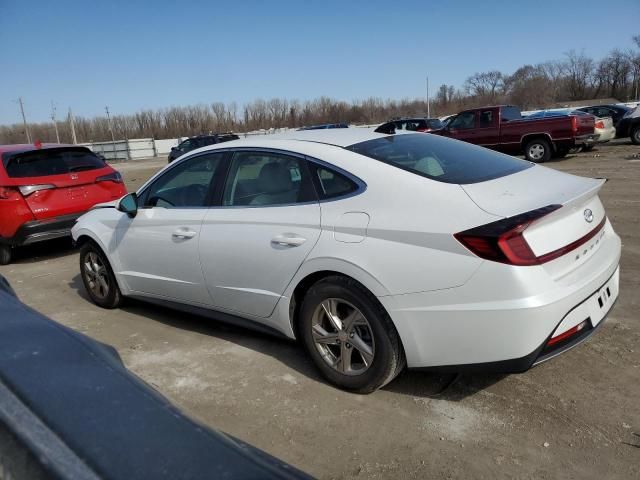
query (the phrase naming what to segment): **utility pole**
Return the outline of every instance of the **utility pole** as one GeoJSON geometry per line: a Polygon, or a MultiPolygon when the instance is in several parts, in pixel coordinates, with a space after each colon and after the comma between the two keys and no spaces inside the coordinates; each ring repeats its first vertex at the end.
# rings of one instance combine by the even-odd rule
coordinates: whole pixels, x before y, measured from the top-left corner
{"type": "Polygon", "coordinates": [[[18,100],[20,107],[23,121],[25,133],[27,139],[27,143],[32,143],[31,138],[31,137],[27,123],[25,114],[24,109],[22,97],[19,97],[18,100]]]}
{"type": "Polygon", "coordinates": [[[51,104],[52,108],[51,118],[54,125],[55,132],[56,136],[56,140],[58,144],[60,144],[60,140],[58,128],[56,118],[56,108],[52,100],[51,104]]]}
{"type": "Polygon", "coordinates": [[[112,140],[112,142],[116,143],[115,142],[113,127],[108,106],[105,106],[105,109],[108,121],[110,131],[112,140]]]}
{"type": "Polygon", "coordinates": [[[427,98],[427,117],[430,118],[431,118],[430,111],[430,104],[429,85],[429,78],[427,75],[426,80],[427,98]]]}
{"type": "Polygon", "coordinates": [[[113,127],[108,106],[105,106],[105,109],[108,121],[110,131],[112,140],[113,154],[113,160],[116,161],[117,159],[116,146],[114,134],[113,127]]]}
{"type": "Polygon", "coordinates": [[[71,108],[69,108],[68,117],[69,120],[73,144],[78,144],[77,140],[74,122],[74,117],[71,108]]]}

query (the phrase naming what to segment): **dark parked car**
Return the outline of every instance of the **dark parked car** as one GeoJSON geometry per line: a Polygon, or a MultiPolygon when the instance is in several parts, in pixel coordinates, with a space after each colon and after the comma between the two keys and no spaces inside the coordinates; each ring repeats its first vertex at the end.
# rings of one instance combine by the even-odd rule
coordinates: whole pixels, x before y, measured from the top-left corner
{"type": "Polygon", "coordinates": [[[334,123],[330,124],[323,124],[304,127],[302,127],[298,129],[299,131],[308,130],[330,129],[339,128],[348,128],[348,124],[344,123],[334,123]]]}
{"type": "Polygon", "coordinates": [[[430,132],[434,130],[438,130],[444,128],[443,122],[436,118],[401,118],[389,121],[395,125],[396,130],[401,130],[421,132],[430,132]]]}
{"type": "Polygon", "coordinates": [[[172,147],[168,157],[168,161],[169,163],[186,153],[195,149],[206,146],[239,139],[237,135],[230,133],[220,133],[222,134],[202,135],[189,138],[180,143],[177,147],[172,147]]]}
{"type": "Polygon", "coordinates": [[[593,106],[581,107],[577,109],[602,118],[611,117],[616,128],[616,138],[625,138],[630,137],[633,143],[637,145],[640,144],[640,108],[633,109],[622,105],[601,105],[593,106]]]}
{"type": "Polygon", "coordinates": [[[185,415],[165,398],[127,370],[114,349],[55,322],[21,303],[6,280],[0,275],[0,412],[0,479],[83,479],[120,480],[225,478],[229,479],[269,479],[298,480],[311,479],[306,474],[250,445],[198,423],[185,415]]]}

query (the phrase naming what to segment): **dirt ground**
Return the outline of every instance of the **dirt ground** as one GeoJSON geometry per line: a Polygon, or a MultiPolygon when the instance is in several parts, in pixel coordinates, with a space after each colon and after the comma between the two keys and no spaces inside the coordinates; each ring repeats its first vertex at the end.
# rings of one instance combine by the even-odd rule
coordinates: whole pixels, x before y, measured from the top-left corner
{"type": "MultiPolygon", "coordinates": [[[[367,396],[345,393],[325,384],[298,345],[193,316],[133,301],[122,310],[104,311],[89,302],[80,282],[77,251],[65,240],[24,248],[14,263],[0,268],[25,303],[67,326],[114,346],[130,369],[199,421],[236,436],[320,478],[431,478],[632,479],[640,476],[640,148],[619,140],[596,150],[548,163],[549,167],[586,176],[609,178],[600,195],[623,244],[620,299],[601,330],[585,344],[526,373],[506,376],[484,375],[465,376],[442,394],[438,394],[449,377],[407,371],[383,390],[367,396]]],[[[167,161],[155,160],[118,165],[131,191],[167,161]]]]}

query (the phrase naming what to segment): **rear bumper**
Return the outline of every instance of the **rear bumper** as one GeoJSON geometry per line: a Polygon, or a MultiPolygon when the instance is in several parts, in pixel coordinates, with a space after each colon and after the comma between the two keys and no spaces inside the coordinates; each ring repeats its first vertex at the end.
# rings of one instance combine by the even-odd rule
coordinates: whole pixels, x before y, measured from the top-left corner
{"type": "Polygon", "coordinates": [[[604,143],[614,139],[616,136],[616,131],[615,127],[610,127],[612,128],[605,129],[601,131],[600,136],[598,139],[598,143],[604,143]]]}
{"type": "Polygon", "coordinates": [[[590,134],[586,135],[576,136],[574,141],[576,146],[592,145],[598,142],[600,136],[601,135],[593,133],[595,134],[590,134]]]}
{"type": "Polygon", "coordinates": [[[554,345],[547,344],[571,314],[574,310],[579,310],[595,297],[599,296],[597,292],[586,300],[572,309],[545,340],[534,350],[528,354],[518,358],[499,361],[471,364],[449,365],[422,367],[416,367],[412,369],[422,371],[448,373],[521,373],[572,349],[588,339],[601,328],[617,301],[618,295],[619,267],[614,274],[604,285],[615,282],[616,288],[615,297],[602,318],[592,320],[590,316],[580,316],[578,323],[586,321],[587,325],[583,330],[554,345]]]}
{"type": "Polygon", "coordinates": [[[42,241],[69,236],[71,235],[71,229],[79,217],[86,212],[81,212],[69,215],[61,216],[43,220],[30,221],[20,226],[12,237],[0,237],[0,243],[15,246],[26,245],[42,241]]]}

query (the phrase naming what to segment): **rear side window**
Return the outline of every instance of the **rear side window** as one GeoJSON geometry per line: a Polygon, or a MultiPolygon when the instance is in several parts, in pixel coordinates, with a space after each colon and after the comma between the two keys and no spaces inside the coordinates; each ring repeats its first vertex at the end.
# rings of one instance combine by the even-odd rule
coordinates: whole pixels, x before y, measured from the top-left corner
{"type": "Polygon", "coordinates": [[[412,134],[403,134],[371,140],[347,147],[347,149],[427,178],[446,183],[461,184],[477,183],[509,175],[531,167],[531,163],[464,142],[449,139],[434,135],[412,134]]]}
{"type": "Polygon", "coordinates": [[[276,153],[255,151],[257,152],[238,152],[234,155],[227,180],[223,197],[223,206],[249,206],[262,207],[303,203],[317,200],[306,162],[296,157],[276,153]]]}
{"type": "Polygon", "coordinates": [[[90,150],[83,148],[52,148],[15,154],[3,160],[8,176],[14,178],[36,177],[65,174],[98,169],[105,167],[105,163],[90,150]]]}
{"type": "Polygon", "coordinates": [[[318,188],[317,188],[320,199],[323,200],[335,198],[350,194],[358,189],[358,185],[354,181],[339,173],[321,166],[313,165],[310,167],[314,170],[318,188]]]}
{"type": "Polygon", "coordinates": [[[506,106],[501,108],[501,112],[500,110],[502,121],[507,121],[521,119],[522,117],[520,110],[514,106],[506,106]]]}

